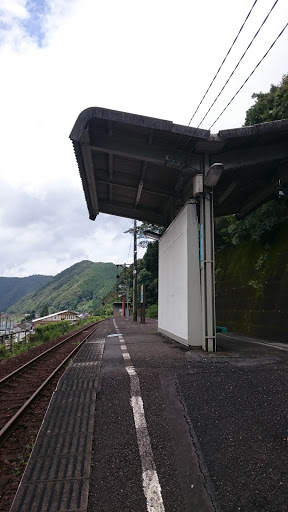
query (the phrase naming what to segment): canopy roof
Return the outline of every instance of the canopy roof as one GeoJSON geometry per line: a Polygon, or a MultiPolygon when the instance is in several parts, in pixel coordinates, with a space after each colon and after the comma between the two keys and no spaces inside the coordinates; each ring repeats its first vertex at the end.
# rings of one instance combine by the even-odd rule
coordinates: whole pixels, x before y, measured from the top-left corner
{"type": "Polygon", "coordinates": [[[288,181],[288,120],[277,121],[236,129],[224,130],[215,135],[206,130],[178,125],[168,121],[95,107],[91,107],[83,111],[79,116],[70,135],[74,148],[87,204],[90,219],[94,220],[99,212],[140,220],[164,226],[168,226],[183,206],[192,196],[193,177],[197,174],[203,173],[204,161],[208,154],[209,165],[219,162],[224,163],[224,172],[214,191],[214,212],[216,216],[234,214],[243,217],[275,194],[280,178],[282,185],[288,181]]]}

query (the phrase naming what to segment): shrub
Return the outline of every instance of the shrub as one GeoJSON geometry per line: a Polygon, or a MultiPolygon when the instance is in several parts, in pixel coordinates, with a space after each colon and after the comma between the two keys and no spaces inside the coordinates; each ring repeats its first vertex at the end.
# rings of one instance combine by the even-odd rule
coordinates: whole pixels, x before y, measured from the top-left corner
{"type": "Polygon", "coordinates": [[[146,309],[146,317],[151,318],[158,318],[158,304],[154,304],[150,306],[146,309]]]}
{"type": "Polygon", "coordinates": [[[68,321],[60,321],[62,322],[58,322],[46,324],[39,326],[35,328],[35,334],[36,340],[42,341],[44,342],[49,341],[64,334],[65,332],[69,332],[70,328],[71,329],[70,325],[68,321]]]}

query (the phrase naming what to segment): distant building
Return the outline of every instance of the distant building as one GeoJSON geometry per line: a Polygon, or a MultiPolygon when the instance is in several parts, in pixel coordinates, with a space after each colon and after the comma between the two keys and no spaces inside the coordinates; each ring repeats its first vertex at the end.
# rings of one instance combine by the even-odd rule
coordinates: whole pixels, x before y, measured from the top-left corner
{"type": "Polygon", "coordinates": [[[38,327],[38,326],[52,322],[56,322],[66,320],[71,324],[75,323],[79,320],[79,316],[78,313],[69,310],[66,310],[58,312],[49,315],[32,320],[33,328],[38,327]]]}
{"type": "Polygon", "coordinates": [[[121,302],[114,302],[113,305],[113,317],[119,317],[130,316],[130,312],[131,304],[132,303],[128,302],[128,311],[127,308],[127,302],[125,302],[124,300],[121,302]]]}

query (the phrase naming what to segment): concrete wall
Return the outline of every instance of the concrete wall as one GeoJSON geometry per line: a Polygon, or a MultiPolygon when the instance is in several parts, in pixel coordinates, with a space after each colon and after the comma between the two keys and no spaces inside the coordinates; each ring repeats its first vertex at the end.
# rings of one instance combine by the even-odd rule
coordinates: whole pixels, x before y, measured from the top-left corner
{"type": "Polygon", "coordinates": [[[254,337],[283,342],[287,342],[288,334],[288,223],[284,222],[278,229],[273,238],[268,242],[259,242],[254,240],[242,242],[238,245],[227,248],[216,254],[216,305],[217,325],[226,326],[229,331],[254,337]]]}
{"type": "Polygon", "coordinates": [[[191,202],[186,205],[169,227],[159,242],[159,274],[158,297],[158,328],[160,332],[185,345],[202,346],[202,331],[200,285],[199,256],[199,249],[198,226],[195,203],[191,202]]]}

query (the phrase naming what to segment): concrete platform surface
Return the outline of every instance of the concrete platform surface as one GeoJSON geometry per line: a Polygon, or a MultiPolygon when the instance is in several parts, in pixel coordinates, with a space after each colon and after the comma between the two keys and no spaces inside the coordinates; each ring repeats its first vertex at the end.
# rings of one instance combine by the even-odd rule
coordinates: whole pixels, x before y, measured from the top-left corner
{"type": "Polygon", "coordinates": [[[287,398],[288,346],[244,338],[227,333],[217,335],[219,351],[215,354],[191,351],[157,333],[157,322],[148,319],[146,324],[135,323],[130,319],[106,319],[90,341],[84,345],[61,379],[52,399],[16,497],[11,512],[117,512],[239,512],[284,512],[288,510],[288,467],[287,463],[288,445],[287,398]]]}

